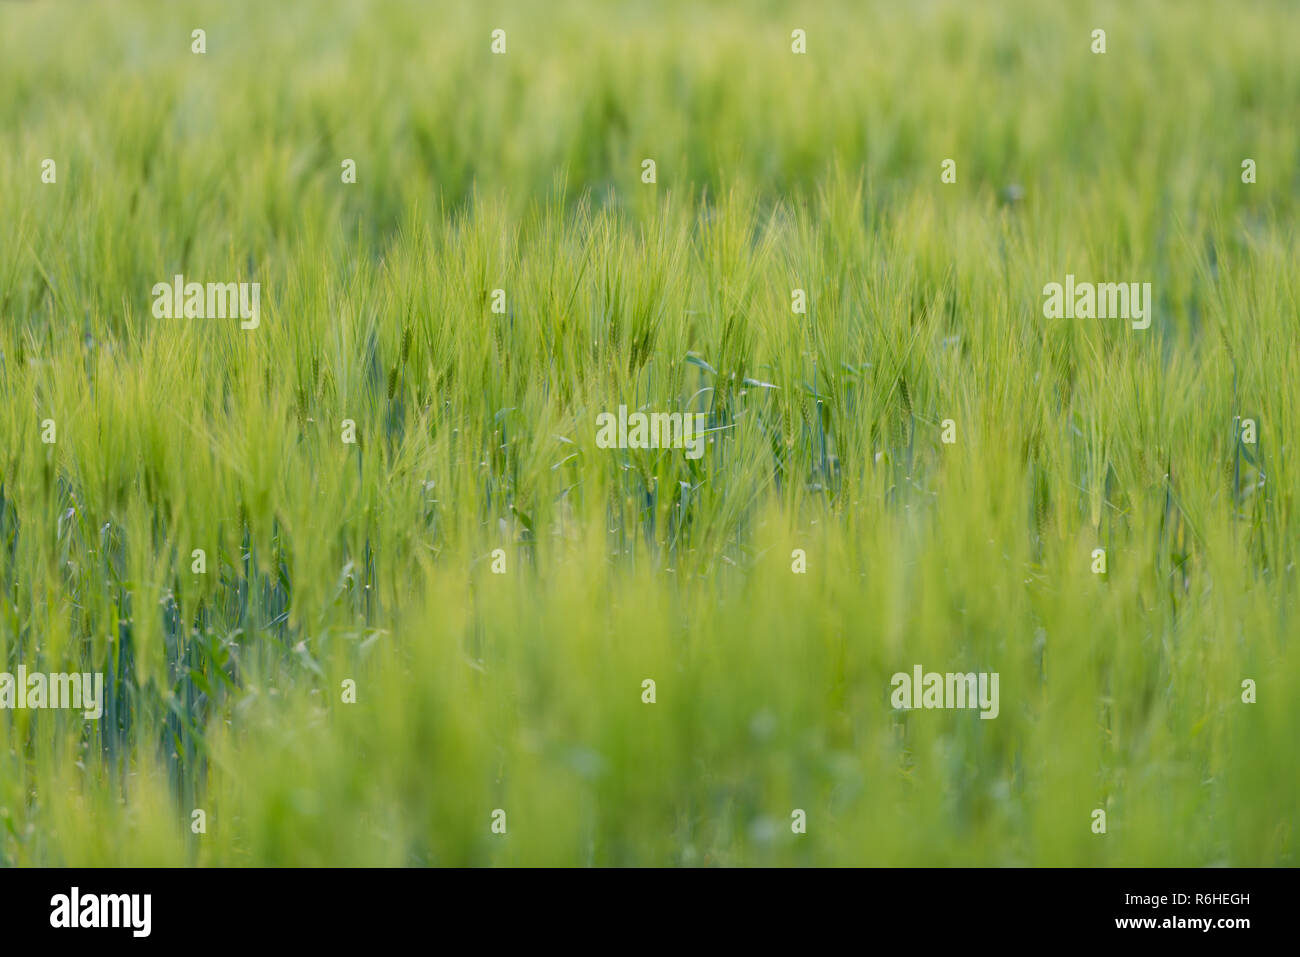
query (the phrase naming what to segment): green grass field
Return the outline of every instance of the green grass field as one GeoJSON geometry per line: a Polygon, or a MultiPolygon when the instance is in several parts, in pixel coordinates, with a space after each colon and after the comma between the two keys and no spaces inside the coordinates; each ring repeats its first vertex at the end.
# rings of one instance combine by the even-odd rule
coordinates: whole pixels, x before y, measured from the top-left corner
{"type": "Polygon", "coordinates": [[[1289,2],[726,3],[167,3],[0,3],[0,671],[104,673],[103,717],[50,708],[0,708],[0,865],[1297,865],[1300,810],[1299,467],[1292,449],[1300,429],[1300,57],[1300,8],[1289,2]],[[618,408],[706,413],[705,452],[600,448],[595,417],[618,408]],[[1152,283],[1152,321],[1045,318],[1043,288],[1066,278],[1152,283]],[[891,675],[925,670],[1000,674],[1000,714],[892,707],[891,675]],[[198,282],[260,282],[260,320],[156,317],[151,289],[179,274],[198,282]]]}

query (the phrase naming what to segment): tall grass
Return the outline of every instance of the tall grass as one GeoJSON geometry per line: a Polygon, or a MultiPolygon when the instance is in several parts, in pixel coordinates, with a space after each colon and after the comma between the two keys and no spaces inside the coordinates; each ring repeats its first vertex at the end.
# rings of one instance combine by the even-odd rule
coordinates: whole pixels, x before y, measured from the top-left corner
{"type": "Polygon", "coordinates": [[[1298,466],[1288,453],[1300,426],[1300,294],[1294,224],[1300,202],[1298,10],[1286,2],[597,4],[237,3],[4,4],[0,24],[0,671],[104,671],[110,699],[99,723],[73,712],[0,710],[0,864],[1296,864],[1298,466]],[[1001,674],[1001,715],[891,709],[889,677],[913,666],[1001,674]],[[595,415],[620,406],[707,413],[706,455],[597,448],[595,415]],[[1153,282],[1155,322],[1043,319],[1041,287],[1065,276],[1153,282]],[[149,289],[179,272],[191,280],[261,282],[262,323],[153,318],[149,289]],[[1258,444],[1241,442],[1236,417],[1258,421],[1258,444]],[[808,31],[808,55],[790,54],[793,28],[808,31]],[[808,315],[791,314],[791,289],[807,290],[808,315]],[[1092,28],[1107,29],[1108,53],[1089,52],[1092,28]],[[58,184],[40,183],[43,158],[57,159],[58,184]],[[488,50],[495,27],[508,31],[506,56],[488,50]],[[357,184],[340,183],[342,159],[356,159],[357,184]],[[940,162],[952,157],[959,182],[940,184],[940,162]],[[1244,157],[1258,162],[1258,183],[1240,182],[1244,157]],[[189,52],[196,27],[207,29],[207,54],[189,52]],[[645,157],[658,161],[656,185],[640,182],[645,157]],[[1107,575],[1089,570],[1096,547],[1107,549],[1107,575]],[[807,834],[791,833],[792,809],[807,811],[807,834]]]}

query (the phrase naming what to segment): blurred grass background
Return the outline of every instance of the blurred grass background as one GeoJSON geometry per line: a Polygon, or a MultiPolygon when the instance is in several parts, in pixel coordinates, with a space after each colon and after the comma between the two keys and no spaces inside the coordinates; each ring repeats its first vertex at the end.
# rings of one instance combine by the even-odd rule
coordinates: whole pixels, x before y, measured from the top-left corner
{"type": "Polygon", "coordinates": [[[1286,2],[966,3],[144,3],[4,2],[0,10],[0,670],[104,671],[110,699],[98,724],[70,711],[0,711],[0,865],[616,864],[1295,865],[1300,664],[1295,646],[1300,297],[1294,226],[1300,188],[1300,8],[1286,2]],[[596,448],[595,415],[622,405],[707,412],[712,433],[705,457],[596,448]],[[1156,321],[1143,333],[1121,320],[1044,320],[1041,289],[1065,277],[1153,283],[1156,321]],[[891,710],[889,677],[920,662],[929,671],[999,671],[1002,713],[891,710]],[[262,283],[260,329],[229,320],[155,320],[149,289],[181,272],[188,280],[262,283]],[[1240,442],[1236,416],[1258,421],[1258,445],[1240,442]],[[791,315],[791,289],[807,290],[809,315],[791,315]],[[1107,549],[1108,575],[1089,572],[1095,547],[1107,549]],[[657,160],[657,184],[641,184],[642,159],[657,160]],[[1090,53],[1092,29],[1107,30],[1107,53],[1090,53]],[[1107,834],[1091,833],[1093,808],[1107,809],[1107,834]],[[794,28],[807,31],[807,55],[790,53],[794,28]],[[957,184],[939,183],[945,158],[957,160],[957,184]],[[57,184],[40,183],[44,158],[57,160],[57,184]],[[344,158],[357,161],[356,185],[339,182],[344,158]],[[508,812],[508,834],[491,833],[494,808],[508,812]],[[940,443],[941,420],[955,420],[957,444],[940,443]],[[506,289],[507,313],[490,312],[493,288],[506,289]]]}

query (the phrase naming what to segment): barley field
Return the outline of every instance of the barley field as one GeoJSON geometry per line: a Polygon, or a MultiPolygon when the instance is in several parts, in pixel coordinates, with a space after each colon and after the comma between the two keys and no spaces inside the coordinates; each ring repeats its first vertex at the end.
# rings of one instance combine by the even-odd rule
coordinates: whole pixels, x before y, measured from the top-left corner
{"type": "Polygon", "coordinates": [[[101,715],[0,697],[0,866],[389,866],[1296,865],[1298,815],[1300,435],[1300,8],[1289,2],[731,2],[177,2],[0,2],[0,673],[102,675],[101,715]],[[1124,318],[1049,318],[1045,286],[1077,281],[1150,283],[1148,327],[1124,318]],[[893,681],[923,671],[998,675],[998,709],[896,707],[893,681]],[[703,416],[699,450],[605,446],[596,422],[621,409],[703,416]],[[178,275],[187,283],[259,284],[256,322],[159,303],[178,275]]]}

